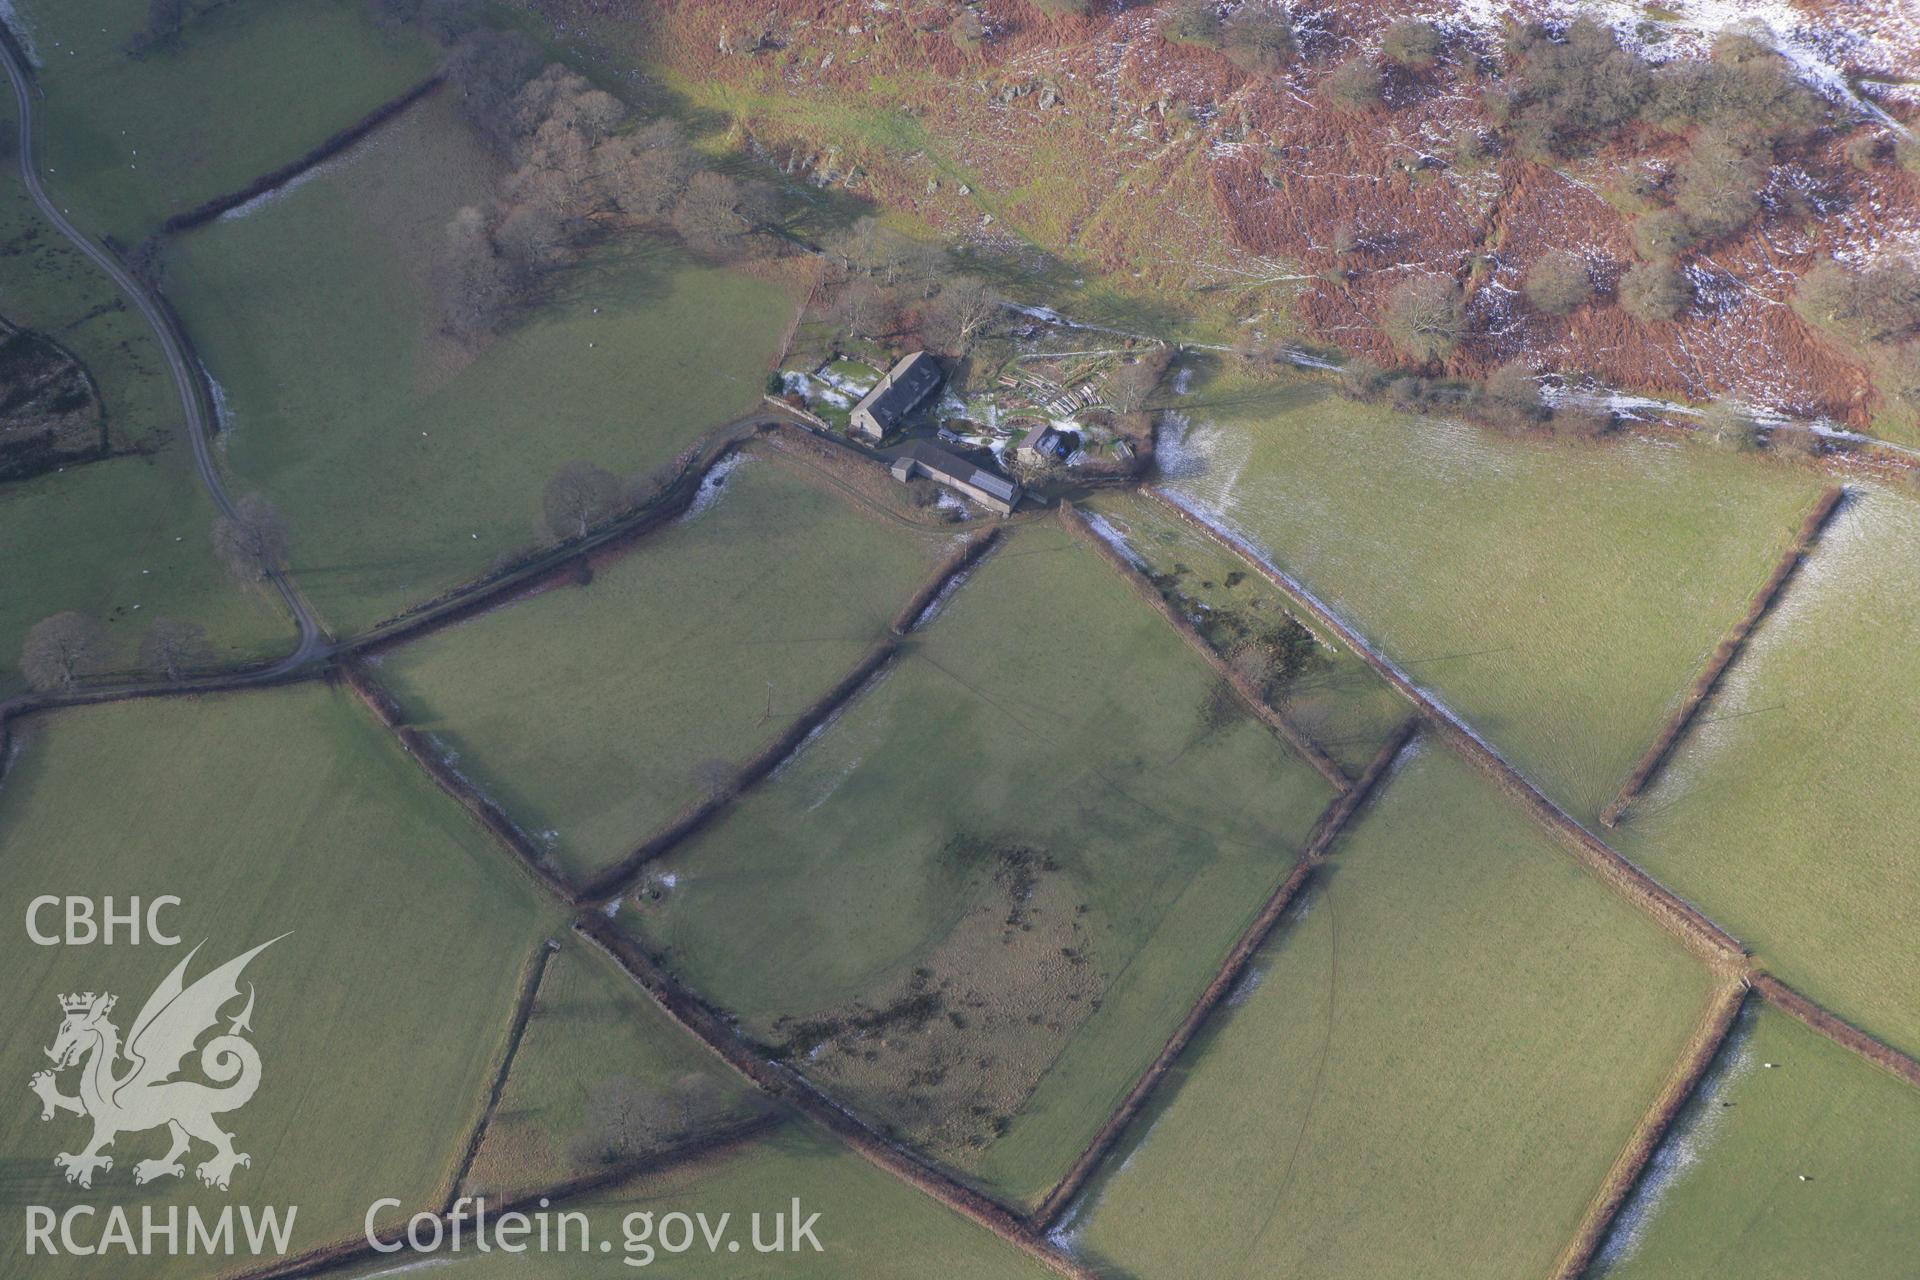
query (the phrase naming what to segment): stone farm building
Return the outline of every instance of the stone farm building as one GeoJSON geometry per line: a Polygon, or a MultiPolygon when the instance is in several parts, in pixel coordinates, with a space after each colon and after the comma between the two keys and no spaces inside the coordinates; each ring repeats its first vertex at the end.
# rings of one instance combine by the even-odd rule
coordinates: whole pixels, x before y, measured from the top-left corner
{"type": "Polygon", "coordinates": [[[850,419],[852,428],[873,440],[879,440],[895,427],[938,386],[942,376],[937,361],[923,350],[902,357],[852,409],[850,419]]]}
{"type": "Polygon", "coordinates": [[[891,474],[904,484],[920,474],[965,496],[978,504],[1003,516],[1011,514],[1020,501],[1021,489],[1014,481],[975,465],[953,454],[921,441],[916,441],[896,457],[891,466],[891,474]]]}

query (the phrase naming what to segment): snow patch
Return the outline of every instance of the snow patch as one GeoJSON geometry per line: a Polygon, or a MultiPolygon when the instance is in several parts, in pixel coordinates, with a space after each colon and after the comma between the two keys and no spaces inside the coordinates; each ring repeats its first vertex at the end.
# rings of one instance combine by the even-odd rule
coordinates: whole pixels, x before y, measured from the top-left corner
{"type": "Polygon", "coordinates": [[[1747,1043],[1751,1036],[1751,1014],[1742,1017],[1729,1034],[1728,1042],[1702,1079],[1688,1107],[1654,1153],[1633,1192],[1617,1216],[1595,1261],[1596,1271],[1601,1276],[1634,1255],[1659,1212],[1668,1191],[1700,1161],[1727,1123],[1728,1109],[1717,1105],[1727,1086],[1749,1073],[1755,1065],[1747,1043]]]}
{"type": "Polygon", "coordinates": [[[20,13],[14,0],[0,0],[0,18],[14,33],[30,65],[37,68],[44,65],[33,37],[31,28],[20,13]]]}
{"type": "Polygon", "coordinates": [[[702,479],[695,495],[687,510],[674,521],[674,525],[682,525],[697,519],[718,502],[724,495],[728,477],[748,460],[744,453],[736,451],[730,454],[712,467],[702,479]]]}

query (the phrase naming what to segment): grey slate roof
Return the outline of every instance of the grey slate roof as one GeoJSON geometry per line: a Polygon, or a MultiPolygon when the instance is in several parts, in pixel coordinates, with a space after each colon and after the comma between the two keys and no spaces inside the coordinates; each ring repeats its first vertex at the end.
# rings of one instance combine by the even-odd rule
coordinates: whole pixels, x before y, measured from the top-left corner
{"type": "Polygon", "coordinates": [[[866,410],[885,431],[889,431],[938,385],[942,375],[937,362],[923,350],[903,358],[855,407],[855,411],[866,410]]]}

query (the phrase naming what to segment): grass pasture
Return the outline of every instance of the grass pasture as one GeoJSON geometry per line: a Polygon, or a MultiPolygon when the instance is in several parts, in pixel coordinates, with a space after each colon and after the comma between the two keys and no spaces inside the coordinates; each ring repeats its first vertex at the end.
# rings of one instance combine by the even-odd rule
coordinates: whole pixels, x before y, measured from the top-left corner
{"type": "Polygon", "coordinates": [[[662,860],[621,918],[696,990],[740,1016],[749,1033],[782,1043],[817,1081],[993,1190],[1016,1200],[1037,1200],[1061,1174],[1155,1054],[1271,890],[1286,876],[1330,788],[1217,687],[1214,675],[1091,551],[1058,529],[1041,525],[1008,538],[910,643],[908,652],[810,745],[706,832],[662,860]]]}
{"type": "Polygon", "coordinates": [[[1911,1274],[1914,1260],[1912,1189],[1920,1184],[1920,1094],[1782,1014],[1764,1007],[1749,1016],[1656,1160],[1658,1191],[1631,1204],[1593,1270],[1594,1280],[1793,1280],[1816,1275],[1890,1279],[1911,1274]]]}
{"type": "Polygon", "coordinates": [[[1429,741],[1404,760],[1269,944],[1247,986],[1198,1040],[1088,1194],[1071,1226],[1081,1252],[1138,1280],[1262,1275],[1393,1276],[1539,1277],[1573,1236],[1588,1201],[1681,1053],[1707,997],[1707,976],[1685,951],[1576,866],[1470,767],[1429,741]]]}
{"type": "Polygon", "coordinates": [[[191,5],[181,32],[132,57],[127,42],[149,22],[145,0],[93,0],[85,5],[56,0],[20,0],[12,6],[40,61],[39,79],[45,90],[42,155],[51,186],[86,228],[131,246],[173,214],[230,191],[298,157],[430,73],[436,51],[416,27],[389,33],[375,29],[361,0],[246,0],[191,5]]]}
{"type": "Polygon", "coordinates": [[[1293,619],[1309,630],[1320,644],[1309,665],[1273,693],[1273,703],[1352,775],[1358,776],[1390,732],[1407,715],[1408,703],[1339,639],[1322,631],[1310,616],[1301,616],[1270,582],[1157,503],[1124,491],[1103,491],[1086,503],[1087,510],[1102,517],[1147,564],[1147,571],[1174,603],[1198,621],[1211,642],[1225,654],[1249,634],[1258,635],[1293,619]]]}
{"type": "Polygon", "coordinates": [[[1247,387],[1222,378],[1183,406],[1194,425],[1166,442],[1160,456],[1173,488],[1241,531],[1484,735],[1577,818],[1595,820],[1723,633],[1739,618],[1819,492],[1811,475],[1672,444],[1623,439],[1588,447],[1506,438],[1464,425],[1417,419],[1337,398],[1324,384],[1304,380],[1247,387]]]}
{"type": "MultiPolygon", "coordinates": [[[[209,537],[215,510],[195,476],[175,388],[151,330],[106,278],[39,217],[11,159],[0,165],[0,317],[51,336],[83,362],[100,392],[113,456],[0,484],[0,548],[5,548],[5,590],[0,591],[0,697],[22,686],[15,664],[27,628],[51,613],[75,609],[107,624],[114,666],[131,665],[144,624],[159,614],[204,625],[222,661],[256,657],[291,646],[292,624],[265,594],[236,587],[215,560],[209,537]]],[[[18,125],[9,96],[0,116],[0,135],[12,137],[18,125]]]]}
{"type": "Polygon", "coordinates": [[[746,1112],[751,1094],[736,1076],[658,1009],[642,991],[584,943],[569,934],[548,962],[534,1006],[503,1091],[468,1179],[467,1190],[498,1200],[596,1170],[597,1158],[579,1144],[593,1129],[593,1094],[619,1080],[651,1091],[688,1090],[697,1079],[715,1120],[746,1112]]]}
{"type": "MultiPolygon", "coordinates": [[[[183,904],[166,919],[184,945],[34,946],[17,918],[0,943],[10,1034],[0,1064],[23,1093],[0,1126],[5,1155],[4,1272],[42,1277],[95,1273],[99,1259],[21,1259],[22,1205],[205,1203],[209,1197],[193,1176],[135,1187],[132,1164],[165,1152],[165,1133],[125,1133],[112,1149],[116,1164],[87,1191],[64,1183],[51,1158],[85,1142],[84,1121],[64,1114],[45,1124],[24,1089],[60,1023],[59,994],[104,989],[120,997],[113,1019],[122,1032],[189,946],[205,941],[189,979],[257,944],[287,934],[253,961],[243,980],[258,985],[252,1039],[264,1064],[259,1094],[224,1120],[253,1164],[236,1172],[231,1194],[238,1203],[297,1205],[296,1251],[354,1235],[370,1202],[388,1194],[418,1206],[442,1191],[475,1118],[508,1023],[520,968],[536,942],[557,925],[510,862],[347,695],[317,684],[240,696],[146,701],[63,712],[29,721],[0,798],[0,896],[17,905],[38,894],[178,896],[183,904]]],[[[143,1276],[205,1275],[206,1258],[142,1259],[143,1276]]]]}
{"type": "Polygon", "coordinates": [[[617,861],[687,803],[702,798],[702,762],[739,763],[776,737],[884,636],[889,622],[944,555],[949,538],[883,522],[857,509],[774,454],[743,454],[720,476],[711,508],[668,528],[599,570],[588,587],[561,587],[404,646],[383,658],[382,675],[416,723],[436,734],[524,828],[546,840],[568,873],[582,877],[617,861]]]}
{"type": "Polygon", "coordinates": [[[540,541],[542,486],[560,463],[581,457],[634,478],[671,459],[708,428],[753,409],[796,301],[789,288],[741,273],[698,266],[673,245],[638,235],[612,241],[554,281],[551,298],[481,350],[470,350],[442,333],[428,280],[448,220],[459,207],[484,199],[489,164],[443,94],[424,102],[323,173],[242,217],[222,220],[174,244],[174,299],[232,410],[225,454],[240,490],[259,488],[279,504],[292,526],[294,571],[307,595],[336,629],[352,631],[487,569],[499,556],[540,541]]]}
{"type": "MultiPolygon", "coordinates": [[[[933,1275],[960,1280],[1041,1280],[1054,1274],[1019,1250],[858,1156],[809,1123],[794,1119],[763,1139],[647,1176],[596,1197],[555,1205],[550,1212],[578,1211],[587,1215],[590,1247],[529,1257],[469,1251],[450,1261],[450,1274],[469,1280],[538,1275],[545,1280],[584,1280],[620,1274],[666,1274],[730,1280],[914,1280],[933,1275]],[[760,1214],[762,1243],[773,1242],[775,1215],[788,1217],[797,1197],[803,1219],[817,1212],[818,1253],[802,1242],[796,1251],[760,1253],[753,1248],[752,1215],[760,1214]],[[675,1254],[660,1248],[662,1220],[673,1213],[706,1213],[709,1227],[728,1214],[718,1251],[710,1253],[696,1228],[692,1250],[675,1254]],[[635,1214],[652,1214],[654,1235],[645,1236],[635,1214]],[[641,1238],[629,1246],[628,1226],[641,1238]]],[[[403,1252],[346,1274],[373,1280],[420,1258],[403,1252]]]]}
{"type": "Polygon", "coordinates": [[[1837,514],[1650,790],[1639,799],[1614,836],[1621,850],[1729,927],[1774,972],[1826,1007],[1911,1054],[1920,1052],[1920,1008],[1912,998],[1920,968],[1912,940],[1920,933],[1920,796],[1912,782],[1920,759],[1920,623],[1912,604],[1920,595],[1920,500],[1888,490],[1862,489],[1837,514]]]}

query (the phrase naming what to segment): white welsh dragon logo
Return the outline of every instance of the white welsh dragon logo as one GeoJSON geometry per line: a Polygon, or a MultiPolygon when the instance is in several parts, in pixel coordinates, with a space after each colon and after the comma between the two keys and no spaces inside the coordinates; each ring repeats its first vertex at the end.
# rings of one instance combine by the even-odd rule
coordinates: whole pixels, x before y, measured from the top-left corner
{"type": "Polygon", "coordinates": [[[54,1157],[69,1182],[90,1188],[95,1170],[111,1171],[113,1159],[102,1153],[120,1134],[167,1126],[172,1144],[164,1157],[139,1161],[133,1169],[136,1184],[185,1173],[181,1160],[195,1138],[211,1145],[215,1152],[196,1169],[202,1183],[225,1190],[236,1167],[252,1163],[213,1118],[246,1105],[258,1088],[261,1072],[259,1053],[241,1034],[249,1031],[255,996],[249,983],[246,1004],[224,1033],[209,1039],[199,1053],[200,1070],[220,1087],[173,1078],[202,1035],[219,1022],[221,1008],[239,996],[238,977],[247,964],[278,937],[239,956],[187,986],[183,979],[198,945],[180,962],[145,1002],[122,1046],[118,1029],[107,1019],[118,998],[104,992],[69,995],[59,998],[65,1018],[47,1055],[56,1066],[32,1076],[31,1087],[41,1100],[43,1121],[62,1111],[92,1118],[95,1130],[84,1151],[54,1157]],[[56,1074],[79,1064],[81,1072],[77,1097],[59,1093],[56,1074]],[[117,1074],[122,1056],[130,1066],[117,1074]]]}

